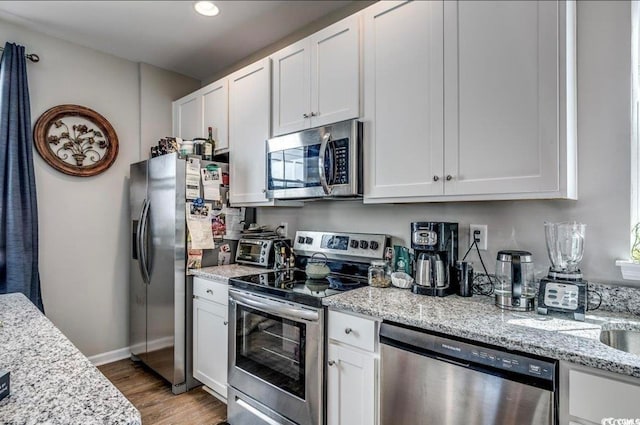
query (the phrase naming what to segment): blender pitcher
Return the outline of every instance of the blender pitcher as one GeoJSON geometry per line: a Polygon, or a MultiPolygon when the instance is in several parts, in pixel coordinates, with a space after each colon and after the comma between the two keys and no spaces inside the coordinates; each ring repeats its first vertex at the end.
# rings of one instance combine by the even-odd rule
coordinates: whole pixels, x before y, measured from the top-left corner
{"type": "Polygon", "coordinates": [[[546,242],[549,258],[552,264],[551,271],[561,273],[572,274],[580,274],[578,266],[583,257],[586,225],[581,223],[573,222],[563,222],[561,223],[545,223],[545,230],[546,242]]]}

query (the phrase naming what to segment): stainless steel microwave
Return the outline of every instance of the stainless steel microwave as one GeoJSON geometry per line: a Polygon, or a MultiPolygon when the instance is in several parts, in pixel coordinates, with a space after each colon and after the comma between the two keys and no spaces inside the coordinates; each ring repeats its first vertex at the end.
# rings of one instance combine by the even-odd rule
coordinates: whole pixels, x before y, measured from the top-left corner
{"type": "Polygon", "coordinates": [[[362,165],[363,161],[362,150],[362,123],[356,120],[350,120],[323,127],[319,127],[269,139],[266,144],[267,172],[267,197],[274,199],[297,199],[361,197],[363,184],[362,165]]]}

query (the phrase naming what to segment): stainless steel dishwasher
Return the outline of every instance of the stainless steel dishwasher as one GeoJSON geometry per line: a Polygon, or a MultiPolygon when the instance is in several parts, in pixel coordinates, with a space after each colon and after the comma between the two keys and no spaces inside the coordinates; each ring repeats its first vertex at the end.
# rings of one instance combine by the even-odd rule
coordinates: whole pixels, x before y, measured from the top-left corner
{"type": "Polygon", "coordinates": [[[381,355],[381,425],[557,425],[557,362],[522,355],[452,339],[384,322],[380,329],[381,355]]]}

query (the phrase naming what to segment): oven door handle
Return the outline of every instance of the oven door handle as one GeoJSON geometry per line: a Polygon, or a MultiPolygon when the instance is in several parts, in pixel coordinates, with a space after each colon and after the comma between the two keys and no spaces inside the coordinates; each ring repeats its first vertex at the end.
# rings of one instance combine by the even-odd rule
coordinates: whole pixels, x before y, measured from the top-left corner
{"type": "Polygon", "coordinates": [[[325,172],[325,154],[327,149],[328,143],[331,137],[331,133],[327,132],[323,136],[320,148],[318,159],[319,174],[320,182],[326,195],[330,195],[333,188],[329,186],[325,172]]]}
{"type": "Polygon", "coordinates": [[[262,297],[234,291],[230,289],[229,293],[230,301],[248,307],[295,321],[306,321],[317,322],[319,319],[319,313],[316,311],[300,308],[281,302],[262,297]]]}

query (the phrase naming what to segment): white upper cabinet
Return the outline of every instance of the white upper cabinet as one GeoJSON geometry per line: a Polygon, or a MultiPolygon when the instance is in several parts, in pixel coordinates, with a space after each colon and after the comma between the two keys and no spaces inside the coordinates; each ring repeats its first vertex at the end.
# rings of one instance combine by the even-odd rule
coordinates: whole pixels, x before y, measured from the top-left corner
{"type": "Polygon", "coordinates": [[[191,140],[195,138],[208,138],[208,127],[212,127],[213,137],[216,142],[215,153],[224,153],[229,149],[228,129],[228,80],[225,78],[210,84],[184,97],[173,102],[173,137],[179,137],[185,140],[191,140]]]}
{"type": "Polygon", "coordinates": [[[365,142],[365,201],[371,201],[402,197],[424,197],[443,194],[443,3],[435,1],[395,2],[382,1],[366,9],[364,19],[365,142]]]}
{"type": "Polygon", "coordinates": [[[270,60],[267,58],[248,66],[236,72],[229,77],[229,128],[230,148],[229,152],[230,160],[230,188],[229,192],[230,202],[233,206],[246,206],[266,204],[270,202],[266,197],[265,159],[266,141],[269,136],[270,122],[270,60]]]}
{"type": "Polygon", "coordinates": [[[200,91],[197,91],[173,102],[173,133],[174,137],[179,137],[185,140],[191,140],[198,137],[203,137],[202,128],[202,104],[200,91]]]}
{"type": "Polygon", "coordinates": [[[215,149],[216,153],[224,152],[228,150],[229,146],[228,131],[228,81],[226,78],[208,85],[201,90],[203,109],[203,137],[208,137],[208,127],[212,127],[212,131],[215,142],[215,149]]]}
{"type": "Polygon", "coordinates": [[[445,77],[445,175],[452,178],[445,183],[445,193],[449,195],[492,194],[518,194],[524,197],[566,197],[561,188],[561,157],[566,158],[567,135],[560,125],[561,88],[558,82],[565,78],[561,63],[560,44],[565,42],[565,36],[559,32],[566,27],[560,7],[563,3],[548,1],[505,2],[501,1],[460,1],[444,3],[445,77]]]}
{"type": "Polygon", "coordinates": [[[357,14],[349,17],[318,32],[310,37],[311,67],[311,128],[359,117],[360,113],[360,20],[361,16],[357,14]]]}
{"type": "Polygon", "coordinates": [[[360,113],[360,18],[357,14],[351,16],[283,49],[271,56],[273,63],[273,135],[279,135],[358,117],[360,113]]]}
{"type": "Polygon", "coordinates": [[[309,39],[304,39],[281,50],[272,56],[273,66],[273,123],[274,135],[284,134],[307,128],[309,124],[310,110],[310,46],[309,39]]]}
{"type": "Polygon", "coordinates": [[[576,198],[575,2],[549,1],[508,2],[500,1],[435,1],[431,2],[380,2],[365,10],[364,52],[366,169],[365,174],[365,202],[407,202],[546,198],[576,198]]]}

